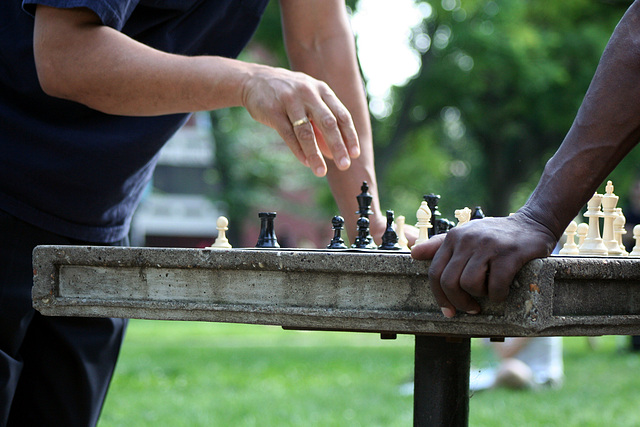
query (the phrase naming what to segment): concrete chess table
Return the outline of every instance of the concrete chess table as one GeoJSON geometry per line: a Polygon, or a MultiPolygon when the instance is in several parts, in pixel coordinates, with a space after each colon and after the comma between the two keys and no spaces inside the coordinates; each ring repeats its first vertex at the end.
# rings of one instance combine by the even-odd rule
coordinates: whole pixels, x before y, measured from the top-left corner
{"type": "Polygon", "coordinates": [[[553,257],[533,260],[522,268],[512,286],[507,301],[499,304],[481,300],[482,314],[472,316],[463,314],[449,320],[442,315],[428,287],[428,262],[412,260],[407,253],[356,250],[218,249],[187,249],[51,246],[38,246],[33,254],[34,274],[33,304],[43,315],[117,317],[166,320],[187,320],[277,325],[292,329],[374,332],[389,339],[398,334],[411,334],[416,336],[415,353],[414,425],[467,425],[470,342],[471,337],[551,336],[640,335],[640,258],[553,257]]]}

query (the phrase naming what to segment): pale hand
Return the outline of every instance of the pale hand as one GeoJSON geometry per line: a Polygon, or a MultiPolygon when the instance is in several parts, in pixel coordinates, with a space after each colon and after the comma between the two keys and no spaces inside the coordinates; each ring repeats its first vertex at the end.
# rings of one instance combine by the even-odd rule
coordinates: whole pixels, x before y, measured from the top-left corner
{"type": "Polygon", "coordinates": [[[265,66],[256,66],[255,72],[250,73],[244,84],[242,94],[243,105],[255,120],[275,129],[287,144],[295,156],[318,176],[324,176],[328,170],[323,156],[333,160],[340,171],[348,169],[351,163],[351,158],[357,158],[360,153],[358,138],[351,115],[327,84],[302,73],[265,66]],[[308,116],[309,122],[294,126],[292,125],[308,116]]]}

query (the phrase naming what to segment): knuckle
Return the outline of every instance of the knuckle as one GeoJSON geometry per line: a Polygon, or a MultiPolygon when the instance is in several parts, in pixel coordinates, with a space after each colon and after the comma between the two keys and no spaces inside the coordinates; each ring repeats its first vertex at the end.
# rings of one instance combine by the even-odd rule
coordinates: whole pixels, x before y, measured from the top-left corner
{"type": "Polygon", "coordinates": [[[326,82],[322,81],[318,81],[318,90],[325,96],[336,96],[331,88],[326,82]]]}
{"type": "Polygon", "coordinates": [[[300,84],[296,89],[296,93],[305,98],[313,97],[315,92],[314,91],[311,85],[307,84],[300,84]]]}
{"type": "Polygon", "coordinates": [[[350,125],[352,122],[350,113],[345,110],[341,109],[336,113],[337,120],[341,123],[350,125]]]}
{"type": "Polygon", "coordinates": [[[310,164],[318,164],[323,162],[323,158],[321,157],[319,153],[315,152],[314,153],[310,153],[307,157],[310,164]]]}
{"type": "Polygon", "coordinates": [[[323,117],[322,116],[321,122],[323,127],[328,130],[333,130],[337,129],[338,125],[336,117],[328,114],[323,117]]]}
{"type": "Polygon", "coordinates": [[[295,128],[295,136],[300,140],[306,141],[310,141],[314,139],[314,133],[311,127],[307,124],[305,125],[298,126],[295,128]]]}
{"type": "Polygon", "coordinates": [[[429,279],[433,281],[434,280],[439,281],[441,276],[441,270],[432,264],[428,269],[428,275],[429,279]]]}
{"type": "Polygon", "coordinates": [[[279,132],[284,141],[288,144],[297,140],[295,133],[293,130],[294,129],[286,128],[279,132]]]}
{"type": "Polygon", "coordinates": [[[480,283],[476,281],[460,279],[460,285],[461,289],[473,296],[480,297],[478,296],[483,296],[487,295],[487,292],[484,283],[480,283]]]}
{"type": "Polygon", "coordinates": [[[458,291],[459,287],[458,283],[446,274],[442,274],[440,278],[440,287],[448,294],[458,291]]]}

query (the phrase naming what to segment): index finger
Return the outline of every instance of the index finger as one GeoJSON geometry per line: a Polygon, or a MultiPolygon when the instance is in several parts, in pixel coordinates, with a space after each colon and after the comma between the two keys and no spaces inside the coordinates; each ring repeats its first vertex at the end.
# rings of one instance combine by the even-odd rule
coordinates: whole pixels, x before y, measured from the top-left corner
{"type": "MultiPolygon", "coordinates": [[[[450,318],[454,316],[456,312],[455,308],[451,302],[448,299],[440,283],[440,279],[445,266],[453,253],[445,248],[440,252],[439,252],[432,262],[429,268],[429,284],[435,299],[441,310],[444,316],[450,318]]],[[[426,241],[425,244],[421,244],[417,246],[426,246],[426,241]]],[[[412,257],[413,255],[413,249],[412,251],[412,257]]]]}
{"type": "Polygon", "coordinates": [[[361,152],[357,132],[351,115],[347,108],[342,103],[333,92],[321,94],[323,100],[335,116],[342,141],[348,151],[349,156],[352,158],[358,158],[361,152]]]}
{"type": "Polygon", "coordinates": [[[415,245],[411,249],[411,254],[412,258],[420,260],[432,259],[438,250],[441,246],[447,234],[440,234],[432,237],[425,242],[415,245]]]}

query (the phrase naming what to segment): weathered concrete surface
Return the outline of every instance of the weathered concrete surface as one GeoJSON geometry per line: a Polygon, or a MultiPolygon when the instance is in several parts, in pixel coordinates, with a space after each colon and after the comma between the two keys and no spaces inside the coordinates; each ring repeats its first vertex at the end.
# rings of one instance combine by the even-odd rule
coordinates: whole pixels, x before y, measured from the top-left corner
{"type": "Polygon", "coordinates": [[[473,316],[462,314],[450,319],[444,318],[429,290],[427,272],[430,263],[412,260],[408,254],[391,252],[228,249],[184,249],[42,246],[34,250],[34,307],[45,315],[68,316],[99,316],[175,320],[188,320],[279,325],[290,328],[359,331],[458,336],[515,336],[640,334],[640,258],[610,258],[554,257],[532,261],[523,268],[513,283],[508,300],[500,304],[481,300],[482,314],[473,316]]]}

